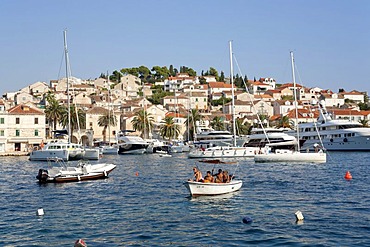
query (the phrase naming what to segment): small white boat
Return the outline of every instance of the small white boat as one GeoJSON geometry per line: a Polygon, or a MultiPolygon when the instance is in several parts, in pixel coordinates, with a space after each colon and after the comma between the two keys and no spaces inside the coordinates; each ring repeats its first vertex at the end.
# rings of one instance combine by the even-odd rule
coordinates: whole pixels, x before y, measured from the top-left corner
{"type": "Polygon", "coordinates": [[[73,160],[78,160],[83,158],[84,154],[84,148],[81,146],[83,145],[67,142],[63,140],[53,140],[45,144],[42,145],[41,149],[37,150],[33,150],[30,154],[30,155],[29,159],[33,161],[48,161],[49,158],[53,158],[57,157],[63,159],[64,161],[73,160]]]}
{"type": "Polygon", "coordinates": [[[186,181],[184,184],[185,186],[189,191],[192,196],[209,196],[220,195],[230,193],[239,190],[242,186],[242,181],[240,180],[231,180],[230,182],[226,183],[209,183],[190,181],[186,181]]]}
{"type": "Polygon", "coordinates": [[[108,145],[100,147],[102,155],[103,154],[110,154],[117,155],[118,153],[118,147],[114,146],[111,146],[108,145]]]}
{"type": "Polygon", "coordinates": [[[83,159],[92,160],[99,160],[102,156],[101,152],[99,148],[85,148],[84,150],[84,154],[83,159]]]}
{"type": "Polygon", "coordinates": [[[116,168],[116,165],[109,163],[105,163],[91,164],[85,161],[79,162],[77,166],[73,167],[68,167],[65,162],[61,159],[57,158],[50,158],[48,161],[50,169],[39,169],[38,175],[36,176],[37,180],[41,183],[54,183],[77,182],[87,180],[91,180],[102,179],[107,178],[110,173],[116,168]]]}

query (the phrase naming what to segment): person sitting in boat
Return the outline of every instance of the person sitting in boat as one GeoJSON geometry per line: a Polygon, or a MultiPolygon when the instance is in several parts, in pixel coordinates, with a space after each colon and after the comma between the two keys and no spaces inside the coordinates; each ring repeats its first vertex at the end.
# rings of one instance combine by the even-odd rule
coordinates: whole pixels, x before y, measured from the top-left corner
{"type": "Polygon", "coordinates": [[[211,173],[211,171],[207,171],[207,174],[204,178],[204,182],[206,183],[210,183],[214,182],[214,179],[211,173]]]}
{"type": "Polygon", "coordinates": [[[227,170],[224,170],[223,173],[223,182],[225,183],[229,183],[230,182],[230,178],[227,170]]]}
{"type": "Polygon", "coordinates": [[[217,175],[216,173],[215,180],[213,180],[217,183],[223,183],[224,179],[223,177],[223,173],[222,169],[219,169],[217,175]]]}
{"type": "Polygon", "coordinates": [[[194,177],[194,181],[199,182],[203,182],[203,179],[201,171],[196,167],[193,167],[194,177]]]}

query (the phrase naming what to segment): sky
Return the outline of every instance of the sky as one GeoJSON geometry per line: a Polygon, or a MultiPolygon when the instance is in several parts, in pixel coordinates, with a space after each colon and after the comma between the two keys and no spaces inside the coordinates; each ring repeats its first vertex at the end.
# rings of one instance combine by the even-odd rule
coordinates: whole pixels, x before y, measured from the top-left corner
{"type": "Polygon", "coordinates": [[[234,57],[234,73],[251,78],[272,77],[279,83],[292,82],[292,77],[289,52],[293,50],[296,67],[296,81],[306,87],[318,87],[336,92],[340,89],[348,91],[354,90],[370,92],[370,1],[365,0],[183,0],[67,0],[61,1],[39,0],[0,0],[0,93],[14,92],[35,82],[42,81],[47,83],[65,76],[65,67],[63,57],[63,31],[67,29],[67,42],[72,76],[84,79],[95,79],[102,73],[144,65],[150,69],[154,66],[173,66],[178,69],[182,66],[193,68],[199,75],[211,67],[230,76],[229,41],[232,40],[234,57]]]}

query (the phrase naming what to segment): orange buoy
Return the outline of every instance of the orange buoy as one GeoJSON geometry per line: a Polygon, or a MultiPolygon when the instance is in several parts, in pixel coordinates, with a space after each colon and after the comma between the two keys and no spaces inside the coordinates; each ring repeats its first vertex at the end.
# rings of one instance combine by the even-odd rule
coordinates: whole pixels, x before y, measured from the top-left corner
{"type": "Polygon", "coordinates": [[[134,174],[137,176],[139,176],[139,173],[137,172],[134,174]]]}
{"type": "Polygon", "coordinates": [[[348,171],[347,171],[344,177],[344,178],[348,180],[352,179],[352,176],[350,172],[348,171]]]}

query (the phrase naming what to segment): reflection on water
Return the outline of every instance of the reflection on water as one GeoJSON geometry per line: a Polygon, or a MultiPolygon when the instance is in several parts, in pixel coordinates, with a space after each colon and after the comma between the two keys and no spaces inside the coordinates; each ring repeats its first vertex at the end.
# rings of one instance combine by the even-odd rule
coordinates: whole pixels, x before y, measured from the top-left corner
{"type": "Polygon", "coordinates": [[[334,153],[325,164],[254,164],[252,159],[238,160],[238,164],[210,164],[187,159],[184,154],[175,154],[170,158],[163,158],[156,155],[128,156],[121,155],[107,156],[98,162],[112,162],[118,165],[108,179],[64,184],[49,184],[39,185],[35,178],[39,168],[47,166],[46,162],[31,162],[25,157],[2,157],[0,169],[0,210],[2,214],[0,221],[0,246],[44,246],[48,243],[53,246],[72,246],[76,239],[83,238],[89,246],[205,246],[288,245],[321,245],[348,246],[354,244],[361,246],[370,245],[369,230],[369,217],[370,200],[368,192],[370,188],[369,166],[362,160],[369,157],[368,153],[334,153]],[[243,181],[243,187],[239,191],[229,194],[214,196],[191,197],[182,182],[192,177],[192,168],[196,164],[202,171],[224,169],[231,171],[235,169],[237,177],[243,181]],[[294,213],[299,210],[304,214],[304,222],[296,222],[294,213]],[[354,177],[351,181],[346,181],[343,177],[348,169],[354,177]],[[43,208],[46,214],[42,217],[36,216],[37,208],[43,208]],[[241,221],[245,217],[253,218],[253,223],[245,224],[241,221]]]}

